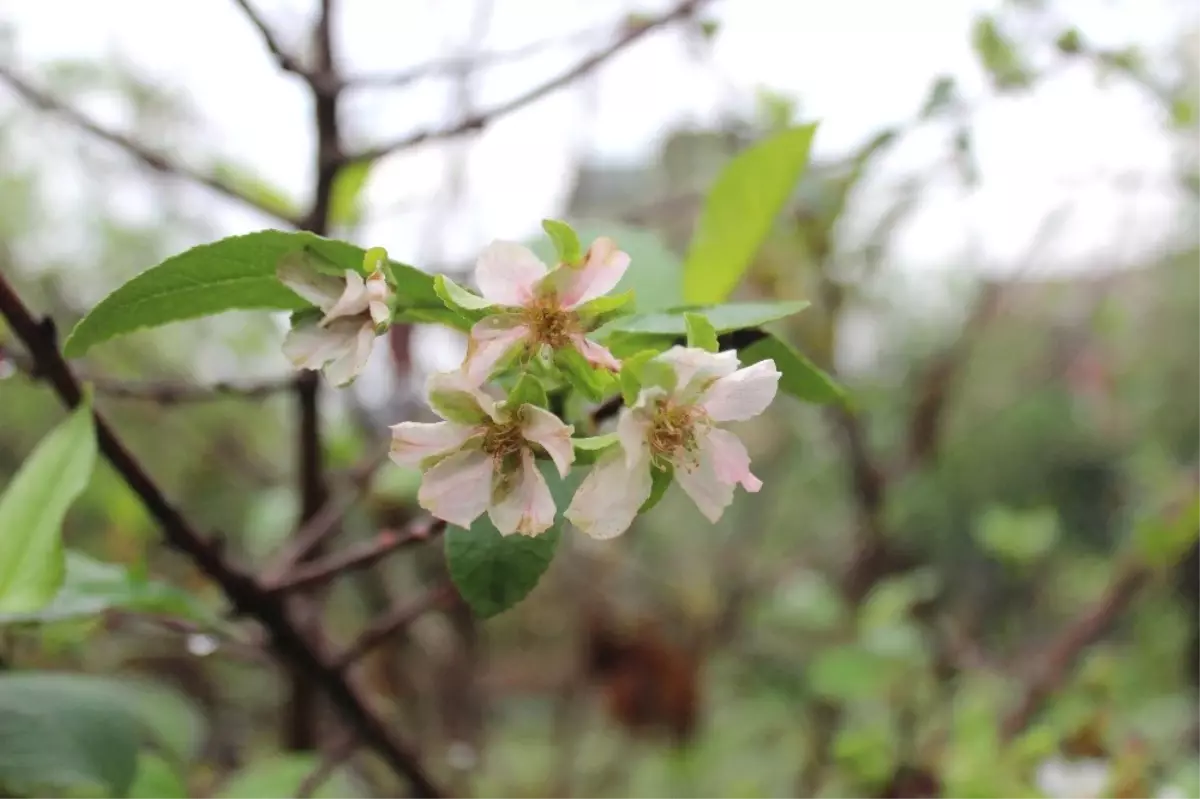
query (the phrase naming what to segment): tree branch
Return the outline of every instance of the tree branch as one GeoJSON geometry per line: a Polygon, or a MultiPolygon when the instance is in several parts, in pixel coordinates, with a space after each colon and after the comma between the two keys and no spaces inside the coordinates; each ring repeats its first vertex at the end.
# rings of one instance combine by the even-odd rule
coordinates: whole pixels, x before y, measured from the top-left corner
{"type": "MultiPolygon", "coordinates": [[[[132,490],[161,529],[167,545],[189,556],[199,569],[219,585],[236,612],[254,618],[268,631],[273,647],[281,660],[310,676],[364,742],[382,756],[396,772],[409,779],[417,796],[434,797],[443,795],[422,768],[413,752],[370,709],[368,703],[337,669],[325,662],[291,621],[280,598],[270,595],[250,576],[226,561],[218,546],[204,539],[169,501],[100,414],[93,412],[99,449],[132,490]]],[[[82,388],[58,349],[51,321],[37,322],[6,279],[0,275],[0,314],[21,339],[64,404],[74,409],[82,402],[82,388]]]]}
{"type": "Polygon", "coordinates": [[[89,134],[121,149],[152,170],[182,178],[255,209],[272,218],[293,227],[297,222],[272,205],[246,193],[212,175],[174,161],[125,135],[105,128],[76,109],[38,88],[8,68],[0,66],[0,79],[29,103],[42,110],[56,115],[89,134]]]}
{"type": "Polygon", "coordinates": [[[414,601],[398,603],[391,611],[368,626],[359,636],[334,662],[334,668],[343,671],[351,666],[392,635],[410,624],[426,612],[454,598],[458,594],[453,586],[445,582],[414,601]]]}
{"type": "Polygon", "coordinates": [[[311,75],[296,58],[281,46],[270,27],[248,0],[233,0],[253,26],[257,30],[265,45],[272,55],[280,69],[301,77],[308,83],[311,79],[311,75]]]}
{"type": "Polygon", "coordinates": [[[453,138],[479,130],[489,123],[529,105],[585,76],[652,32],[679,20],[692,16],[708,0],[684,0],[663,14],[640,21],[635,25],[628,26],[622,35],[606,47],[591,54],[551,79],[495,107],[445,127],[420,131],[384,144],[346,155],[347,163],[376,160],[392,153],[410,148],[426,142],[453,138]]]}

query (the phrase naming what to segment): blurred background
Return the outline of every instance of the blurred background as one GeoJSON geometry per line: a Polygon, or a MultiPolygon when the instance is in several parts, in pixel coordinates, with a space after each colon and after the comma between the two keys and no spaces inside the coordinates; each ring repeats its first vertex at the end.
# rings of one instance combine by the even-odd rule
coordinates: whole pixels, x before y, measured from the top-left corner
{"type": "MultiPolygon", "coordinates": [[[[334,16],[345,146],[358,150],[429,130],[435,134],[353,168],[334,200],[328,233],[468,282],[475,252],[495,238],[537,243],[543,217],[570,219],[585,239],[608,233],[631,254],[640,307],[678,304],[680,263],[710,180],[734,153],[779,127],[819,119],[810,168],[737,296],[810,300],[813,307],[778,330],[851,389],[853,413],[778,400],[767,414],[739,428],[765,486],[712,525],[675,489],[621,539],[597,544],[568,527],[553,566],[525,602],[485,623],[451,602],[421,615],[364,659],[359,675],[380,712],[417,745],[427,767],[460,794],[515,796],[1200,796],[1196,703],[1200,656],[1195,500],[1200,463],[1200,8],[1186,0],[844,0],[834,3],[722,0],[655,31],[557,89],[508,113],[505,105],[671,8],[651,0],[469,0],[381,3],[344,0],[334,16]],[[460,136],[437,135],[476,118],[460,136]]],[[[273,226],[305,213],[316,177],[311,99],[301,80],[281,70],[237,1],[0,2],[0,271],[64,330],[114,287],[173,253],[214,238],[273,226]],[[195,175],[233,189],[212,192],[195,175]]],[[[0,628],[4,662],[14,666],[153,676],[189,700],[200,745],[180,784],[152,765],[140,769],[135,796],[291,796],[321,756],[293,750],[298,722],[329,739],[321,713],[297,721],[286,681],[249,630],[195,621],[222,609],[221,595],[160,539],[136,498],[104,464],[66,524],[75,571],[141,593],[104,611],[66,607],[55,623],[0,628]]],[[[226,533],[229,553],[263,564],[297,526],[296,410],[280,345],[287,319],[237,312],[126,337],[96,349],[78,369],[96,382],[100,406],[196,525],[226,533]],[[198,389],[224,381],[255,392],[198,389]]],[[[351,390],[321,389],[326,458],[335,493],[372,476],[341,525],[340,547],[415,518],[416,473],[358,467],[387,440],[387,424],[427,417],[419,393],[429,372],[458,365],[464,343],[445,329],[398,327],[351,390]]],[[[337,582],[324,604],[329,636],[341,642],[395,603],[422,596],[442,579],[441,545],[432,541],[337,582]]],[[[0,325],[0,483],[62,414],[0,325]]],[[[317,793],[330,796],[405,795],[388,771],[366,754],[344,761],[317,793]]],[[[315,2],[258,2],[283,51],[309,59],[315,2]]]]}

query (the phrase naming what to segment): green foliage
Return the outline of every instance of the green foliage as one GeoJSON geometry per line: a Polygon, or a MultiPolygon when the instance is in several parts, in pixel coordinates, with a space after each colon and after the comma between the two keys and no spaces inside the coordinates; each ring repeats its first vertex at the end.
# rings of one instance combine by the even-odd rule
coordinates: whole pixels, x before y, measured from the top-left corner
{"type": "Polygon", "coordinates": [[[434,285],[435,291],[448,309],[456,313],[464,322],[455,326],[468,332],[472,324],[485,316],[485,311],[493,306],[490,302],[464,288],[448,277],[438,274],[434,279],[434,285]]]}
{"type": "Polygon", "coordinates": [[[544,387],[539,379],[528,372],[524,372],[519,377],[514,387],[509,393],[505,403],[507,410],[515,411],[525,404],[529,404],[545,409],[548,405],[547,395],[544,387]]]}
{"type": "Polygon", "coordinates": [[[135,778],[127,794],[132,799],[186,799],[188,792],[186,784],[177,771],[164,759],[156,755],[144,752],[138,757],[135,778]]]}
{"type": "Polygon", "coordinates": [[[63,584],[65,565],[61,528],[68,509],[89,484],[96,458],[97,447],[90,403],[84,402],[38,444],[0,497],[0,614],[22,614],[40,610],[50,602],[63,584]]]}
{"type": "Polygon", "coordinates": [[[350,163],[339,170],[333,184],[330,196],[329,219],[331,224],[338,227],[353,227],[361,222],[364,212],[363,194],[374,162],[367,160],[350,163]]]}
{"type": "Polygon", "coordinates": [[[1046,508],[1029,511],[1015,511],[1001,507],[993,507],[985,511],[974,529],[975,538],[983,548],[995,556],[1018,565],[1030,563],[1044,556],[1052,549],[1059,537],[1059,525],[1057,513],[1052,509],[1046,508]]]}
{"type": "Polygon", "coordinates": [[[1171,515],[1155,514],[1141,521],[1133,530],[1133,539],[1136,552],[1143,562],[1152,567],[1162,568],[1173,566],[1200,537],[1200,498],[1194,498],[1179,512],[1171,515]]]}
{"type": "Polygon", "coordinates": [[[616,433],[610,433],[604,435],[589,437],[572,438],[572,444],[575,451],[575,465],[580,466],[594,463],[598,456],[610,447],[618,443],[618,437],[616,433]]]}
{"type": "Polygon", "coordinates": [[[660,354],[658,350],[644,350],[623,360],[619,378],[623,401],[626,405],[631,407],[635,404],[644,381],[643,372],[652,358],[660,354]]]}
{"type": "Polygon", "coordinates": [[[781,374],[779,386],[782,390],[803,401],[816,404],[844,403],[848,399],[843,388],[821,369],[790,345],[769,333],[763,338],[738,353],[743,366],[771,358],[781,374]]]}
{"type": "Polygon", "coordinates": [[[697,348],[716,353],[719,349],[717,333],[706,317],[701,313],[685,313],[685,324],[687,331],[687,347],[697,348]]]}
{"type": "MultiPolygon", "coordinates": [[[[237,773],[217,795],[221,799],[270,799],[295,796],[304,780],[321,765],[321,757],[288,753],[256,758],[245,768],[237,773]]],[[[339,769],[334,771],[330,778],[310,795],[323,799],[335,799],[339,797],[356,797],[365,795],[346,774],[345,770],[339,769]]]]}
{"type": "Polygon", "coordinates": [[[543,228],[553,244],[558,257],[557,261],[562,264],[571,265],[577,264],[582,260],[583,252],[578,235],[567,223],[555,220],[547,219],[542,222],[543,228]]]}
{"type": "Polygon", "coordinates": [[[1000,29],[993,17],[989,15],[981,15],[976,19],[972,31],[972,43],[977,55],[995,87],[1002,91],[1028,87],[1032,81],[1033,77],[1029,69],[1024,63],[1013,45],[1000,29]]]}
{"type": "MultiPolygon", "coordinates": [[[[184,251],[141,273],[105,298],[78,322],[64,344],[66,356],[76,358],[98,343],[142,329],[239,309],[278,310],[298,310],[309,306],[275,277],[276,263],[289,252],[308,251],[342,269],[361,271],[365,250],[341,241],[326,239],[308,233],[265,230],[254,233],[230,237],[184,251]]],[[[390,261],[389,270],[396,283],[398,318],[416,321],[439,321],[453,318],[435,292],[432,277],[409,266],[390,261]]]]}
{"type": "Polygon", "coordinates": [[[792,575],[777,591],[770,609],[772,618],[776,617],[788,625],[815,632],[835,630],[849,618],[849,611],[837,587],[827,576],[813,570],[804,570],[792,575]]]}
{"type": "Polygon", "coordinates": [[[615,378],[607,369],[598,368],[588,361],[579,351],[572,347],[567,347],[554,352],[553,361],[564,373],[573,387],[579,390],[589,399],[597,402],[604,399],[608,391],[614,388],[615,378]]]}
{"type": "Polygon", "coordinates": [[[639,514],[647,512],[656,506],[665,495],[674,478],[674,468],[668,464],[663,469],[656,466],[651,468],[652,485],[650,495],[639,509],[639,514]]]}
{"type": "Polygon", "coordinates": [[[828,699],[849,702],[880,697],[893,681],[894,672],[887,660],[861,646],[849,645],[837,645],[821,649],[808,667],[807,676],[811,689],[818,695],[828,699]]]}
{"type": "Polygon", "coordinates": [[[633,314],[613,320],[595,332],[596,338],[601,341],[615,333],[641,335],[683,337],[687,335],[687,314],[699,312],[703,314],[717,334],[752,328],[792,316],[805,310],[810,304],[806,301],[781,301],[777,302],[753,302],[724,304],[707,307],[687,306],[660,312],[633,314]]]}
{"type": "Polygon", "coordinates": [[[733,291],[762,245],[808,164],[811,145],[816,129],[816,123],[783,130],[772,135],[742,152],[725,166],[708,195],[684,265],[683,294],[686,302],[702,304],[722,302],[733,291]]]}

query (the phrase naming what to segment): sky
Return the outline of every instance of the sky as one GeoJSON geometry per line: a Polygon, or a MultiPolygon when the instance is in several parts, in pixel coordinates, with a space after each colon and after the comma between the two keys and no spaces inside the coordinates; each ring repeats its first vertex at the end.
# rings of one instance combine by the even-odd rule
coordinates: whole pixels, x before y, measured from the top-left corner
{"type": "MultiPolygon", "coordinates": [[[[561,213],[574,164],[581,158],[640,159],[675,125],[713,121],[722,107],[765,87],[798,99],[803,120],[820,120],[814,158],[844,156],[885,126],[913,118],[937,75],[952,74],[977,104],[973,122],[983,183],[971,194],[950,185],[935,187],[895,241],[893,269],[942,275],[968,264],[997,272],[1025,269],[1031,241],[1048,215],[1069,205],[1069,220],[1035,268],[1044,271],[1090,268],[1138,256],[1159,244],[1179,213],[1160,109],[1128,85],[1100,87],[1087,69],[1069,69],[1020,99],[990,99],[968,40],[974,14],[999,4],[982,0],[718,0],[711,9],[721,26],[708,58],[695,58],[679,31],[655,33],[580,83],[497,122],[472,139],[431,144],[388,158],[375,169],[367,189],[373,213],[361,236],[411,264],[469,260],[487,240],[536,236],[541,218],[561,213]],[[457,156],[466,158],[462,203],[450,216],[439,198],[448,164],[457,156]]],[[[203,115],[205,145],[251,165],[300,200],[311,183],[311,139],[306,94],[296,80],[280,74],[232,0],[36,0],[0,0],[0,12],[17,30],[17,55],[27,73],[49,58],[117,54],[149,77],[183,88],[203,115]]],[[[475,0],[342,1],[337,33],[346,73],[388,73],[455,53],[465,45],[475,0]]],[[[653,12],[669,4],[652,0],[496,0],[482,51],[506,50],[562,33],[602,28],[628,11],[653,12]]],[[[1189,13],[1187,0],[1056,0],[1054,15],[1079,26],[1089,40],[1114,46],[1168,43],[1189,13]]],[[[405,91],[364,90],[350,99],[344,120],[352,136],[366,144],[445,122],[452,107],[448,83],[429,80],[405,91]]],[[[534,85],[603,43],[603,33],[593,44],[569,46],[491,71],[471,87],[475,107],[487,108],[534,85]]],[[[259,0],[257,5],[287,46],[298,46],[313,6],[309,0],[259,0]]],[[[876,179],[920,168],[944,147],[937,131],[923,131],[904,142],[876,179]]],[[[214,200],[217,217],[229,233],[270,226],[271,221],[214,200]]]]}

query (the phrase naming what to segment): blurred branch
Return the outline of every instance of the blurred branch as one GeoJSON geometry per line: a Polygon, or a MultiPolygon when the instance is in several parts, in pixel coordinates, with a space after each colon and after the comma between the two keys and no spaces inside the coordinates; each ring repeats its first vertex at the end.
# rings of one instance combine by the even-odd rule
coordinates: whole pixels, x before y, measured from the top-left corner
{"type": "Polygon", "coordinates": [[[359,745],[358,739],[354,735],[347,732],[342,735],[330,748],[317,767],[304,778],[297,788],[295,795],[298,799],[307,799],[331,777],[334,771],[352,757],[359,745]]]}
{"type": "MultiPolygon", "coordinates": [[[[138,497],[162,531],[166,544],[190,557],[197,567],[220,586],[236,612],[256,619],[270,634],[271,642],[280,659],[308,675],[367,744],[377,751],[397,773],[408,777],[417,796],[434,797],[442,795],[421,766],[413,753],[370,708],[368,703],[338,669],[331,667],[293,624],[280,599],[263,590],[251,576],[227,562],[219,546],[205,539],[174,507],[145,470],[113,432],[105,418],[92,411],[100,451],[138,497]]],[[[22,340],[64,405],[74,408],[83,402],[83,389],[59,351],[52,320],[36,321],[7,280],[0,275],[0,312],[18,338],[22,340]]]]}
{"type": "Polygon", "coordinates": [[[270,217],[294,226],[297,221],[284,214],[270,203],[246,193],[212,175],[174,161],[125,135],[102,126],[68,104],[39,89],[5,65],[0,67],[0,79],[29,103],[42,110],[58,116],[92,136],[120,148],[152,170],[184,179],[253,208],[270,217]]]}
{"type": "Polygon", "coordinates": [[[349,163],[375,160],[426,142],[453,138],[482,129],[489,123],[529,105],[583,77],[650,33],[677,21],[693,16],[707,0],[683,0],[665,13],[639,20],[637,24],[627,26],[623,34],[610,44],[586,57],[553,78],[502,104],[443,128],[420,131],[390,142],[347,155],[345,160],[349,163]]]}
{"type": "Polygon", "coordinates": [[[280,68],[285,71],[299,76],[308,82],[312,81],[312,76],[294,56],[288,52],[281,46],[270,27],[248,0],[233,0],[260,35],[265,45],[272,55],[280,68]]]}
{"type": "Polygon", "coordinates": [[[334,667],[339,670],[347,669],[398,631],[408,626],[426,612],[455,598],[457,592],[450,583],[442,583],[414,601],[398,603],[390,612],[373,622],[334,661],[334,667]]]}

